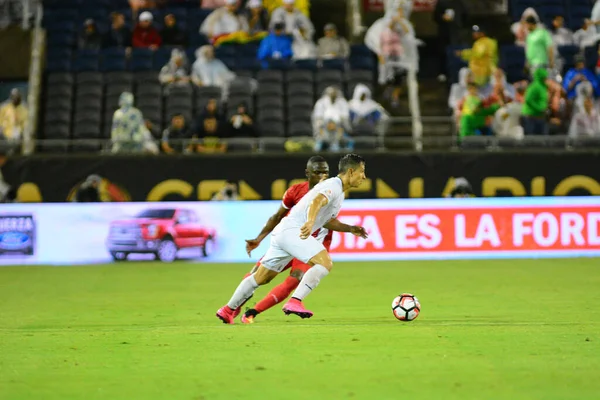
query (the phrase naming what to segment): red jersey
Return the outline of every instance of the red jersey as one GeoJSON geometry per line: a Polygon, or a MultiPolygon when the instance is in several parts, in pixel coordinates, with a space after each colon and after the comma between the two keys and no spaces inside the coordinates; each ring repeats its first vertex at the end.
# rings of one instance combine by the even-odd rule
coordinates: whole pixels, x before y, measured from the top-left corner
{"type": "MultiPolygon", "coordinates": [[[[289,215],[289,211],[293,207],[308,193],[309,189],[309,182],[307,181],[302,183],[296,184],[288,188],[284,194],[282,201],[282,206],[287,209],[289,215]]],[[[323,240],[323,244],[325,248],[329,251],[331,243],[333,233],[331,230],[327,230],[327,234],[323,240]]],[[[320,230],[318,230],[311,235],[316,238],[319,237],[320,230]]]]}

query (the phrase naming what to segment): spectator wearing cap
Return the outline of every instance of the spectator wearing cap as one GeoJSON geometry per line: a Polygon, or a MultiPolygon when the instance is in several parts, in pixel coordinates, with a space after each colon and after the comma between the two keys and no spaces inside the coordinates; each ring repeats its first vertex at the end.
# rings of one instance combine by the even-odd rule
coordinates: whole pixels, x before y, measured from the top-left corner
{"type": "Polygon", "coordinates": [[[188,41],[187,34],[178,26],[176,18],[173,14],[167,14],[164,18],[164,27],[161,32],[161,36],[163,41],[162,44],[169,46],[186,46],[188,41]]]}
{"type": "Polygon", "coordinates": [[[573,45],[574,43],[573,32],[570,30],[564,27],[564,17],[561,15],[555,15],[552,21],[552,26],[550,30],[554,42],[556,46],[560,46],[573,45]]]}
{"type": "Polygon", "coordinates": [[[84,27],[78,41],[78,48],[80,49],[99,50],[102,45],[102,36],[98,31],[95,22],[91,19],[87,19],[84,23],[84,27]]]}
{"type": "Polygon", "coordinates": [[[551,34],[543,27],[539,24],[535,17],[531,16],[526,18],[526,23],[529,33],[526,40],[526,60],[531,73],[532,73],[539,68],[554,68],[555,62],[555,52],[554,43],[551,34]]]}
{"type": "Polygon", "coordinates": [[[327,23],[324,28],[324,37],[320,38],[318,42],[318,56],[323,59],[338,58],[348,58],[350,53],[348,41],[344,38],[338,36],[337,29],[333,23],[327,23]]]}
{"type": "Polygon", "coordinates": [[[249,0],[244,11],[249,25],[249,33],[252,35],[262,32],[267,32],[269,28],[269,20],[268,13],[264,7],[261,0],[249,0]]]}
{"type": "Polygon", "coordinates": [[[162,39],[158,31],[153,25],[153,15],[148,11],[143,11],[139,17],[139,21],[134,30],[132,41],[133,47],[148,48],[155,50],[162,44],[162,39]]]}
{"type": "Polygon", "coordinates": [[[285,34],[284,30],[285,28],[283,23],[276,23],[273,27],[273,31],[264,39],[262,41],[259,47],[257,57],[262,63],[263,68],[269,68],[269,60],[289,60],[292,56],[292,41],[291,37],[285,34]]]}
{"type": "Polygon", "coordinates": [[[295,0],[283,0],[283,5],[280,7],[274,10],[271,16],[270,28],[272,29],[276,23],[283,23],[284,27],[285,33],[289,35],[293,35],[295,29],[302,31],[305,38],[311,39],[314,35],[315,30],[313,25],[309,18],[298,9],[295,6],[295,0]]]}
{"type": "Polygon", "coordinates": [[[580,54],[575,57],[575,66],[567,71],[563,80],[563,87],[567,94],[567,99],[572,100],[577,96],[577,86],[584,82],[589,82],[593,89],[593,95],[596,97],[600,96],[600,84],[595,74],[590,70],[585,67],[585,59],[583,55],[580,54]]]}
{"type": "Polygon", "coordinates": [[[125,16],[121,13],[115,12],[110,15],[111,21],[111,25],[109,30],[106,34],[104,38],[104,47],[116,47],[127,48],[131,47],[132,32],[126,27],[125,22],[125,16]]]}
{"type": "Polygon", "coordinates": [[[0,139],[11,141],[17,141],[21,139],[27,126],[28,112],[27,107],[23,104],[21,95],[18,89],[14,88],[10,93],[9,101],[4,103],[0,108],[0,139]]]}
{"type": "Polygon", "coordinates": [[[466,178],[462,177],[454,179],[454,186],[450,194],[446,197],[455,198],[464,198],[475,197],[473,190],[471,185],[466,178]]]}
{"type": "Polygon", "coordinates": [[[221,7],[215,10],[205,19],[200,28],[200,32],[204,34],[212,40],[213,42],[221,36],[240,33],[248,33],[249,29],[248,22],[245,16],[237,14],[238,8],[238,0],[225,0],[225,7],[221,7]]]}
{"type": "Polygon", "coordinates": [[[481,87],[487,85],[493,73],[497,66],[498,60],[498,46],[497,41],[487,36],[484,29],[477,25],[472,27],[474,43],[471,49],[456,51],[463,60],[468,61],[470,69],[473,75],[473,80],[475,84],[481,87]]]}

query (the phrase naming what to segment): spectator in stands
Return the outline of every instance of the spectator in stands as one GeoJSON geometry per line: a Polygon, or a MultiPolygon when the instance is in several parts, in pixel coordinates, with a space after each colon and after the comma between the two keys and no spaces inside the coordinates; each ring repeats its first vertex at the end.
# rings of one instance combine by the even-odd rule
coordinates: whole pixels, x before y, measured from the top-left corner
{"type": "Polygon", "coordinates": [[[549,99],[548,86],[545,80],[549,77],[546,68],[538,68],[534,73],[534,79],[525,92],[525,97],[522,112],[522,121],[524,129],[526,135],[544,135],[548,133],[547,117],[546,119],[549,106],[549,99]]]}
{"type": "Polygon", "coordinates": [[[269,68],[269,60],[289,60],[292,56],[292,40],[290,36],[284,34],[284,27],[283,23],[278,23],[273,26],[273,31],[264,39],[262,41],[258,50],[257,58],[262,62],[262,66],[266,69],[269,68]]]}
{"type": "Polygon", "coordinates": [[[254,127],[254,122],[248,113],[247,106],[245,103],[240,103],[237,108],[236,112],[230,119],[230,132],[232,137],[256,137],[257,135],[256,131],[254,127]]]}
{"type": "Polygon", "coordinates": [[[589,82],[593,89],[593,95],[596,97],[600,96],[600,83],[594,73],[585,67],[585,59],[583,55],[577,55],[575,59],[575,66],[567,71],[564,77],[563,83],[563,87],[567,94],[568,100],[573,100],[576,96],[576,90],[579,84],[585,82],[589,82]]]}
{"type": "Polygon", "coordinates": [[[144,121],[141,112],[133,106],[134,102],[134,96],[128,92],[123,92],[119,99],[119,109],[114,112],[111,133],[111,139],[113,144],[112,153],[131,152],[141,153],[144,149],[145,135],[147,131],[144,125],[144,121]]]}
{"type": "Polygon", "coordinates": [[[213,41],[213,45],[219,37],[232,34],[245,33],[249,33],[249,27],[248,22],[245,16],[237,14],[238,8],[238,4],[237,0],[225,0],[226,5],[215,10],[205,19],[200,28],[200,32],[204,34],[213,41]]]}
{"type": "Polygon", "coordinates": [[[521,101],[523,98],[525,91],[525,87],[521,86],[515,93],[515,100],[510,100],[495,113],[492,125],[492,129],[496,136],[505,138],[522,139],[524,135],[524,131],[521,125],[521,111],[523,106],[521,101]]]}
{"type": "Polygon", "coordinates": [[[201,8],[210,9],[215,9],[226,6],[226,0],[200,0],[201,6],[200,5],[201,8]]]}
{"type": "Polygon", "coordinates": [[[493,73],[497,66],[498,60],[498,45],[496,40],[491,38],[486,35],[485,30],[477,25],[472,27],[474,43],[471,49],[456,51],[464,60],[469,62],[469,68],[473,75],[473,82],[480,87],[484,86],[488,84],[493,73]]]}
{"type": "Polygon", "coordinates": [[[401,93],[401,89],[406,72],[406,69],[403,63],[403,59],[405,51],[403,44],[403,37],[409,35],[413,34],[412,25],[403,17],[403,9],[399,8],[396,14],[389,19],[380,34],[379,73],[379,78],[378,80],[381,85],[389,85],[386,93],[391,93],[390,97],[392,107],[398,107],[401,93]]]}
{"type": "Polygon", "coordinates": [[[133,47],[148,48],[155,50],[162,44],[162,38],[157,30],[153,25],[153,15],[148,11],[143,11],[139,17],[139,22],[134,29],[132,41],[133,47]]]}
{"type": "Polygon", "coordinates": [[[171,53],[171,57],[169,61],[161,70],[159,74],[159,80],[165,89],[165,94],[168,94],[170,88],[176,86],[188,86],[190,82],[189,66],[185,52],[179,49],[173,49],[171,53]]]}
{"type": "Polygon", "coordinates": [[[551,34],[532,16],[528,16],[526,22],[529,33],[526,40],[526,55],[527,65],[532,74],[539,68],[554,68],[555,60],[555,49],[553,40],[551,34]]]}
{"type": "Polygon", "coordinates": [[[470,70],[466,67],[459,69],[458,82],[453,84],[450,89],[450,93],[448,101],[448,107],[453,110],[456,110],[458,105],[463,99],[467,95],[467,91],[468,83],[472,81],[472,75],[470,70]]]}
{"type": "Polygon", "coordinates": [[[193,83],[198,86],[216,86],[222,89],[223,100],[227,100],[230,83],[236,78],[235,74],[229,70],[225,64],[214,56],[214,48],[208,44],[197,49],[196,53],[196,60],[192,67],[192,74],[191,78],[193,83]]]}
{"type": "Polygon", "coordinates": [[[286,34],[291,35],[293,34],[295,29],[301,29],[305,32],[304,36],[310,38],[314,36],[315,29],[310,19],[295,7],[295,0],[283,0],[283,6],[276,9],[272,12],[270,24],[270,28],[274,29],[275,24],[282,23],[286,34]]]}
{"type": "Polygon", "coordinates": [[[564,27],[564,17],[561,15],[555,15],[552,21],[552,26],[550,30],[554,42],[556,46],[574,45],[573,33],[572,31],[564,27]]]}
{"type": "Polygon", "coordinates": [[[319,39],[318,44],[318,55],[320,59],[343,58],[348,58],[350,54],[350,48],[348,42],[345,38],[338,36],[337,27],[332,23],[327,23],[324,28],[324,37],[319,39]]]}
{"type": "Polygon", "coordinates": [[[317,48],[311,37],[307,36],[308,35],[307,31],[302,28],[298,28],[293,30],[292,54],[293,54],[292,58],[295,60],[306,59],[317,59],[317,48]]]}
{"type": "Polygon", "coordinates": [[[218,104],[216,99],[210,99],[205,109],[205,110],[198,120],[197,125],[195,130],[197,138],[202,139],[201,142],[196,145],[196,151],[202,153],[221,153],[225,152],[227,148],[226,144],[222,140],[224,132],[221,114],[218,108],[218,104]]]}
{"type": "Polygon", "coordinates": [[[106,34],[104,40],[104,47],[113,47],[130,48],[131,46],[132,32],[126,27],[125,22],[125,16],[121,13],[115,12],[111,14],[111,25],[109,30],[106,34]]]}
{"type": "Polygon", "coordinates": [[[144,124],[146,128],[150,134],[152,139],[159,139],[161,136],[160,127],[158,127],[151,121],[149,119],[145,119],[144,124]]]}
{"type": "Polygon", "coordinates": [[[340,122],[342,126],[346,131],[350,130],[350,112],[348,103],[339,89],[332,86],[326,88],[322,96],[315,104],[312,115],[313,130],[318,133],[324,126],[326,122],[326,117],[341,121],[340,122]]]}
{"type": "Polygon", "coordinates": [[[20,90],[13,88],[10,93],[9,100],[0,106],[0,140],[6,140],[10,142],[16,142],[20,140],[24,134],[28,121],[28,108],[23,104],[20,90]]]}
{"type": "Polygon", "coordinates": [[[342,141],[345,140],[347,150],[352,150],[353,143],[346,135],[340,116],[333,110],[329,110],[325,113],[324,122],[315,133],[315,144],[314,151],[319,152],[324,150],[328,150],[336,152],[340,150],[342,141]]]}
{"type": "Polygon", "coordinates": [[[95,22],[91,19],[87,19],[84,23],[84,28],[79,38],[78,43],[78,49],[99,50],[102,46],[102,36],[98,31],[95,22]]]}
{"type": "MultiPolygon", "coordinates": [[[[515,36],[515,44],[524,47],[526,44],[526,39],[530,32],[527,22],[526,23],[527,18],[532,17],[539,23],[540,20],[538,15],[533,8],[529,7],[530,8],[525,9],[520,20],[512,24],[511,29],[512,32],[515,36]]],[[[543,27],[543,23],[539,25],[543,27]]]]}
{"type": "Polygon", "coordinates": [[[445,81],[447,72],[446,59],[445,54],[448,46],[456,46],[461,45],[463,41],[462,36],[463,25],[466,17],[466,12],[463,4],[461,0],[438,0],[433,15],[438,27],[438,52],[441,56],[439,61],[442,63],[440,76],[438,77],[440,81],[445,81]]]}
{"type": "Polygon", "coordinates": [[[582,28],[575,32],[573,36],[574,44],[578,46],[582,49],[589,46],[594,46],[596,42],[600,41],[600,34],[598,34],[594,25],[590,19],[585,19],[582,28]]]}
{"type": "Polygon", "coordinates": [[[502,105],[501,103],[498,103],[490,105],[485,105],[479,94],[479,86],[474,82],[468,82],[468,93],[465,98],[461,110],[459,132],[460,138],[476,135],[491,135],[492,132],[487,123],[486,118],[495,114],[502,105]]]}
{"type": "Polygon", "coordinates": [[[248,22],[249,28],[249,33],[252,35],[257,34],[263,32],[268,32],[269,28],[269,20],[268,13],[264,7],[261,0],[249,0],[246,6],[245,12],[246,18],[248,22]]]}
{"type": "Polygon", "coordinates": [[[358,128],[367,126],[373,128],[380,122],[385,120],[389,117],[384,108],[378,103],[372,99],[371,90],[365,85],[360,83],[355,86],[352,100],[349,101],[350,122],[354,131],[358,128]]]}
{"type": "Polygon", "coordinates": [[[492,102],[497,102],[506,103],[513,100],[515,97],[515,90],[514,86],[508,83],[505,74],[503,70],[498,67],[494,72],[492,76],[490,84],[491,90],[490,98],[492,102]]]}
{"type": "Polygon", "coordinates": [[[583,101],[583,108],[574,114],[570,125],[568,134],[572,137],[600,137],[600,115],[594,105],[592,98],[588,97],[583,101]]]}
{"type": "Polygon", "coordinates": [[[161,32],[162,42],[163,45],[172,46],[186,46],[188,41],[187,33],[180,28],[177,24],[176,17],[172,14],[167,14],[164,18],[164,27],[161,32]]]}
{"type": "Polygon", "coordinates": [[[176,114],[172,116],[169,127],[163,131],[161,142],[161,150],[165,153],[171,154],[178,152],[176,149],[185,149],[185,153],[193,152],[194,146],[191,140],[192,137],[190,129],[186,122],[185,117],[181,114],[176,114]]]}

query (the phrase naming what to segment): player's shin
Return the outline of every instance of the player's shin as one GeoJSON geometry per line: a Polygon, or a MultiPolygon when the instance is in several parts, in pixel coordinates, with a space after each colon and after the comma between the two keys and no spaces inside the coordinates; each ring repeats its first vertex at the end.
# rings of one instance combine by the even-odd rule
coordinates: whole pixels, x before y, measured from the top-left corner
{"type": "Polygon", "coordinates": [[[243,280],[238,286],[229,302],[227,304],[230,309],[234,310],[244,303],[248,298],[252,296],[257,287],[259,286],[254,277],[254,275],[250,275],[243,280]]]}
{"type": "Polygon", "coordinates": [[[302,301],[309,293],[317,287],[323,277],[328,276],[329,270],[322,265],[316,264],[305,273],[298,287],[293,294],[292,298],[302,301]]]}
{"type": "Polygon", "coordinates": [[[261,313],[270,308],[283,301],[298,287],[299,281],[298,279],[291,276],[288,276],[282,283],[272,289],[262,300],[258,302],[254,308],[257,314],[261,313]]]}

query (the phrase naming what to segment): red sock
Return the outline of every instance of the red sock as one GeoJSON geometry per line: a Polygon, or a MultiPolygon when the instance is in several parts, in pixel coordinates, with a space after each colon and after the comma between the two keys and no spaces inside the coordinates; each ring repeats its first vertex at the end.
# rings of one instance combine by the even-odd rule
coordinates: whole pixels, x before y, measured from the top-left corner
{"type": "Polygon", "coordinates": [[[254,308],[257,312],[261,313],[268,309],[285,300],[298,286],[300,281],[294,277],[288,276],[283,282],[271,290],[254,308]]]}

